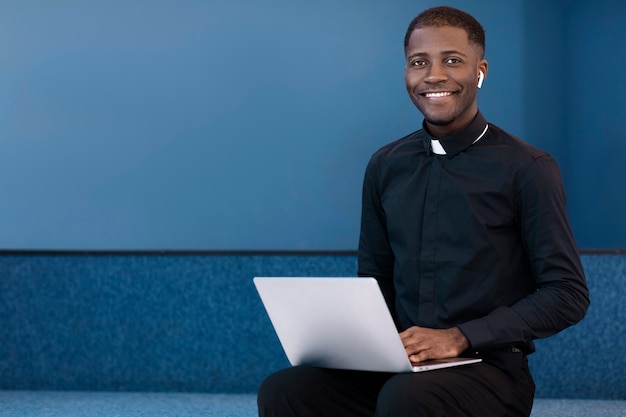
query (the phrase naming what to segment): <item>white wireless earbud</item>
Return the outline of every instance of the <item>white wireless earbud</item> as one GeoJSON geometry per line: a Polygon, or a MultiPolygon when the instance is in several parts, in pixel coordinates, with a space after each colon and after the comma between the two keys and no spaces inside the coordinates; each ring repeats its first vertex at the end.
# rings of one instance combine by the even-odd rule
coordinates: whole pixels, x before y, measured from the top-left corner
{"type": "Polygon", "coordinates": [[[484,80],[484,74],[482,70],[480,72],[479,70],[478,81],[477,87],[480,88],[481,88],[484,80]]]}

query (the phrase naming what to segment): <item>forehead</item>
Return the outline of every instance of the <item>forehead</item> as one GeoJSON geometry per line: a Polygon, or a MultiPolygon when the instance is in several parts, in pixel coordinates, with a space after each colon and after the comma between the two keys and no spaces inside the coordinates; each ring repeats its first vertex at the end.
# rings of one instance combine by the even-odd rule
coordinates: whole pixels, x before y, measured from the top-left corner
{"type": "Polygon", "coordinates": [[[467,33],[464,29],[450,26],[444,26],[438,27],[426,26],[414,30],[410,36],[406,51],[406,56],[410,56],[416,54],[426,54],[430,55],[439,54],[445,51],[456,51],[461,52],[467,55],[474,54],[480,54],[480,47],[470,42],[467,33]]]}

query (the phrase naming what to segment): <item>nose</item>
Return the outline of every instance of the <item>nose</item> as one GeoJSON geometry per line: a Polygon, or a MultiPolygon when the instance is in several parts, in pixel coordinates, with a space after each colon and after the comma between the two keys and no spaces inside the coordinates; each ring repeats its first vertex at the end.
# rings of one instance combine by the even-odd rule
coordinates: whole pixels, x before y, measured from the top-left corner
{"type": "Polygon", "coordinates": [[[447,76],[444,66],[434,63],[428,67],[428,71],[424,79],[425,82],[434,84],[442,82],[447,80],[447,76]]]}

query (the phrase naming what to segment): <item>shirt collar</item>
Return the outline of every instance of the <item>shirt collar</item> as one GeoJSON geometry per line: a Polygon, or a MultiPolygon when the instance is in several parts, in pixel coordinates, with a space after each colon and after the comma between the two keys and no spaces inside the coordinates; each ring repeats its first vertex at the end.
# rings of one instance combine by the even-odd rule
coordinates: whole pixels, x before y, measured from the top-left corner
{"type": "Polygon", "coordinates": [[[486,132],[488,127],[487,121],[479,111],[473,121],[463,130],[454,135],[436,139],[431,136],[426,129],[425,122],[423,122],[424,144],[429,154],[433,153],[431,146],[432,141],[436,141],[433,146],[443,150],[448,157],[451,158],[466,149],[474,143],[482,138],[486,132]]]}

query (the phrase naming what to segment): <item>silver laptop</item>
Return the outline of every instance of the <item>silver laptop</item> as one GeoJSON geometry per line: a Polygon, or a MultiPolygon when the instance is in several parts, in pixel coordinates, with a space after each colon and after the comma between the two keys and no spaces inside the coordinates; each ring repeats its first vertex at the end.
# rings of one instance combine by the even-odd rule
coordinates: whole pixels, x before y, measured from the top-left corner
{"type": "Polygon", "coordinates": [[[419,372],[479,362],[477,358],[456,358],[423,362],[412,365],[406,354],[392,318],[376,280],[372,278],[255,277],[253,281],[291,365],[308,365],[329,368],[389,372],[419,372]]]}

